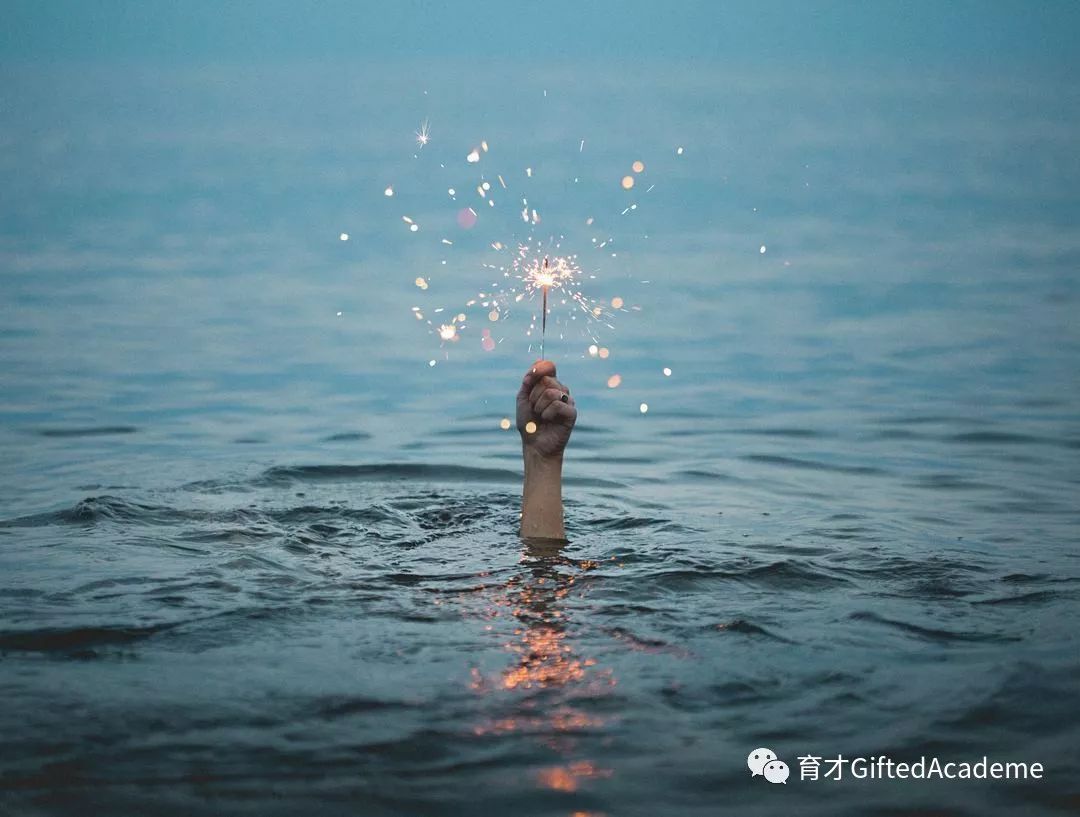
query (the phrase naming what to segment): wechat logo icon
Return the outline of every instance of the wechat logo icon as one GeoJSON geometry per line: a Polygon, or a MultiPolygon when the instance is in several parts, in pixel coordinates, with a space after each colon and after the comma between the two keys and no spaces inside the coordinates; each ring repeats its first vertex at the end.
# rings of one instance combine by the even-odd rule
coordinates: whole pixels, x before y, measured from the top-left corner
{"type": "Polygon", "coordinates": [[[753,776],[763,776],[769,783],[786,783],[790,773],[789,769],[786,763],[778,759],[775,753],[767,748],[759,748],[751,751],[747,758],[747,765],[753,776]]]}

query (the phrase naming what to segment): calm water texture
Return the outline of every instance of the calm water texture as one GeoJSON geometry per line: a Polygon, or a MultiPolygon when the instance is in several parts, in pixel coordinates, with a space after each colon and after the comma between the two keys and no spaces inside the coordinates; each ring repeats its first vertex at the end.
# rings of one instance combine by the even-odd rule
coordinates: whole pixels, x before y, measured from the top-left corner
{"type": "Polygon", "coordinates": [[[358,64],[259,67],[3,69],[0,85],[0,451],[0,809],[7,813],[192,814],[713,814],[725,806],[744,814],[1063,813],[1080,808],[1078,483],[1080,446],[1080,166],[1078,86],[1064,79],[944,72],[773,75],[695,65],[607,69],[358,64]],[[524,236],[517,198],[524,189],[545,217],[538,235],[562,234],[598,270],[592,294],[626,299],[604,361],[584,355],[588,341],[568,331],[547,346],[581,407],[566,466],[569,545],[527,548],[516,537],[520,456],[515,434],[499,430],[531,354],[521,312],[499,325],[496,351],[480,349],[481,313],[459,343],[443,351],[409,307],[455,309],[489,281],[490,241],[524,236]],[[800,782],[797,757],[805,755],[1042,761],[1043,782],[800,782]],[[795,771],[786,787],[751,779],[744,758],[756,746],[773,748],[795,771]],[[519,185],[489,208],[473,193],[480,172],[519,185]],[[412,131],[428,116],[434,141],[413,159],[412,131]],[[647,168],[630,194],[617,184],[635,158],[647,168]],[[453,224],[463,202],[481,212],[472,233],[453,224]],[[492,146],[477,167],[463,158],[483,138],[492,146]]]}

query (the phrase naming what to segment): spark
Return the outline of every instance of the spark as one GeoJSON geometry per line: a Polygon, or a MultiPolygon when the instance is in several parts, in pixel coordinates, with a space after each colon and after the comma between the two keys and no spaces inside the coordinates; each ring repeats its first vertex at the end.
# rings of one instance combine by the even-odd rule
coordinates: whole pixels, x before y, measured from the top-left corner
{"type": "Polygon", "coordinates": [[[348,241],[349,239],[349,235],[350,234],[342,232],[339,237],[341,241],[348,241]]]}
{"type": "Polygon", "coordinates": [[[430,128],[428,120],[426,118],[415,133],[417,143],[421,149],[429,143],[430,139],[430,128]]]}
{"type": "Polygon", "coordinates": [[[672,374],[672,369],[669,367],[664,367],[662,371],[665,377],[670,377],[672,374]]]}
{"type": "Polygon", "coordinates": [[[387,186],[384,191],[384,196],[389,197],[394,197],[394,191],[392,186],[387,186]]]}
{"type": "Polygon", "coordinates": [[[444,341],[456,341],[458,338],[458,330],[454,323],[441,325],[438,330],[440,338],[444,341]]]}
{"type": "Polygon", "coordinates": [[[648,403],[642,402],[639,407],[640,414],[646,414],[649,409],[648,403]]]}
{"type": "Polygon", "coordinates": [[[765,254],[767,250],[767,249],[766,245],[761,245],[759,251],[760,254],[765,254]]]}

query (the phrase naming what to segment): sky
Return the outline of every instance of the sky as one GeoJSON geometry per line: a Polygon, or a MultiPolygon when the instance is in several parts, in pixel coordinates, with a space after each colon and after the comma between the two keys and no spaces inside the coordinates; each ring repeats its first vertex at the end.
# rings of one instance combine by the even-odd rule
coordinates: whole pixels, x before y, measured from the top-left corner
{"type": "Polygon", "coordinates": [[[1080,3],[975,0],[886,2],[823,1],[819,2],[718,2],[714,0],[589,2],[579,0],[442,2],[407,0],[375,3],[362,0],[258,0],[4,0],[4,24],[0,28],[0,61],[108,60],[194,61],[464,57],[477,60],[519,58],[526,64],[545,59],[598,58],[615,61],[666,58],[760,64],[782,61],[918,64],[1003,65],[1072,72],[1080,65],[1075,45],[1080,28],[1080,3]]]}

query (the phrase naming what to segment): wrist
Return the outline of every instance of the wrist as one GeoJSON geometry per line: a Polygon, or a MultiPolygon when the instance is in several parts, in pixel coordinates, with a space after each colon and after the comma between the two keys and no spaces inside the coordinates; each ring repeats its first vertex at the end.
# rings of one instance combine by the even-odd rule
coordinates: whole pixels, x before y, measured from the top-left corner
{"type": "Polygon", "coordinates": [[[562,452],[555,454],[544,454],[529,446],[523,446],[523,458],[526,474],[533,473],[540,475],[546,474],[561,475],[563,460],[562,452]]]}

